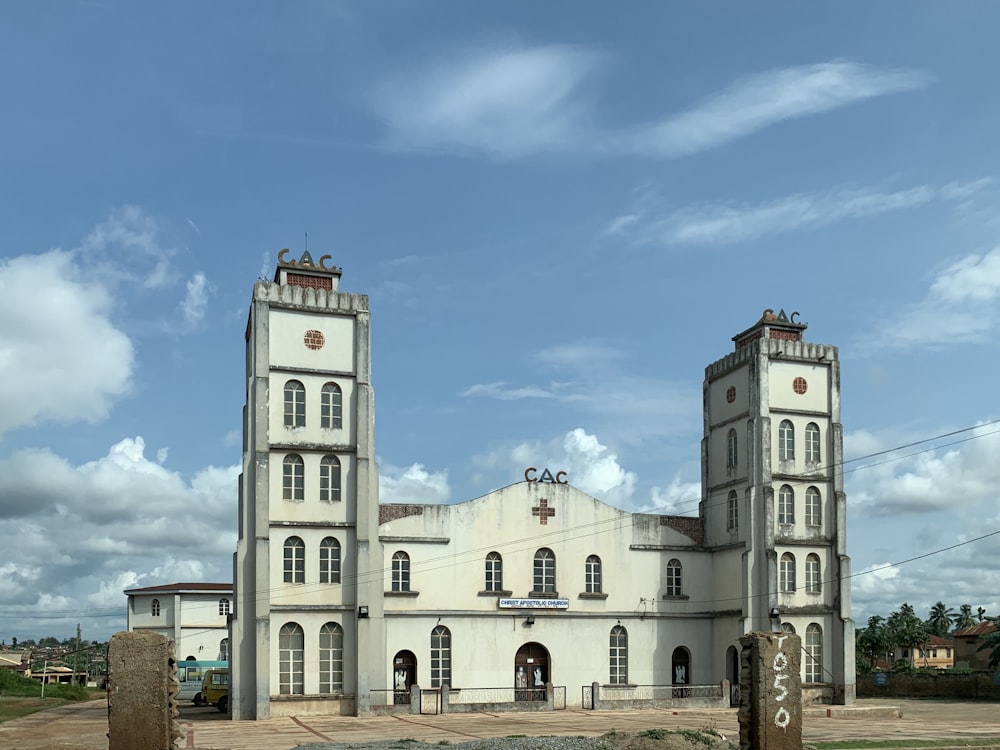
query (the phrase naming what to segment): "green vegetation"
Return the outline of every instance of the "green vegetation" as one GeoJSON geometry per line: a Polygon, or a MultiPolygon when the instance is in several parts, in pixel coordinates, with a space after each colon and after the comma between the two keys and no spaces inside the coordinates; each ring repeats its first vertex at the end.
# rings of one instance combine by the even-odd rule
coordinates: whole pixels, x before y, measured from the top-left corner
{"type": "Polygon", "coordinates": [[[668,733],[666,730],[656,728],[641,731],[639,736],[659,740],[665,739],[668,733]]]}
{"type": "Polygon", "coordinates": [[[92,696],[85,688],[75,685],[45,685],[45,698],[41,698],[41,684],[35,681],[5,670],[0,670],[0,723],[36,712],[40,710],[57,706],[70,702],[89,700],[92,696]]]}

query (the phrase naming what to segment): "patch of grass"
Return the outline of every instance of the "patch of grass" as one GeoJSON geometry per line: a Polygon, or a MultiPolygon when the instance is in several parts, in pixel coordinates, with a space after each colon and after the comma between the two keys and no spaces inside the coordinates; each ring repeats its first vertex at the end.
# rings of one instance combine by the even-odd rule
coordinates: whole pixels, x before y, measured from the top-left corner
{"type": "Polygon", "coordinates": [[[698,743],[710,746],[717,740],[717,733],[701,730],[680,729],[676,732],[692,743],[698,743]]]}
{"type": "Polygon", "coordinates": [[[639,737],[644,737],[652,739],[661,740],[665,739],[668,733],[666,730],[658,728],[645,730],[639,733],[639,737]]]}

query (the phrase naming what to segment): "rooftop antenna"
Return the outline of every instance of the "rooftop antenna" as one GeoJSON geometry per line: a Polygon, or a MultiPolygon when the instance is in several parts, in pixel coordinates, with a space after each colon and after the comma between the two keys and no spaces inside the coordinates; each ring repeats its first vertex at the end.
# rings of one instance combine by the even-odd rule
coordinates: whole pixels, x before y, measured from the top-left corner
{"type": "Polygon", "coordinates": [[[308,232],[305,232],[305,251],[308,251],[308,232]]]}

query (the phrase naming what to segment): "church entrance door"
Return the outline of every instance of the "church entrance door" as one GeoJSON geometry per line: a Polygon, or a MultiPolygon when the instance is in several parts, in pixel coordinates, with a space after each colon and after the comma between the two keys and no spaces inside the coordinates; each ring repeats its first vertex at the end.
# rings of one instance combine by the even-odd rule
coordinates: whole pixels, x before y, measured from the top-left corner
{"type": "Polygon", "coordinates": [[[691,659],[689,651],[683,647],[678,647],[674,649],[672,656],[672,682],[674,686],[673,693],[673,697],[689,697],[690,693],[690,688],[676,687],[690,684],[690,677],[691,659]]]}
{"type": "Polygon", "coordinates": [[[521,646],[516,653],[514,666],[515,700],[522,701],[546,701],[546,696],[545,684],[551,681],[549,658],[548,650],[540,643],[530,642],[521,646]]]}
{"type": "Polygon", "coordinates": [[[410,703],[410,686],[416,683],[417,661],[415,656],[411,651],[406,650],[397,652],[393,659],[393,671],[392,678],[394,705],[406,705],[410,703]]]}

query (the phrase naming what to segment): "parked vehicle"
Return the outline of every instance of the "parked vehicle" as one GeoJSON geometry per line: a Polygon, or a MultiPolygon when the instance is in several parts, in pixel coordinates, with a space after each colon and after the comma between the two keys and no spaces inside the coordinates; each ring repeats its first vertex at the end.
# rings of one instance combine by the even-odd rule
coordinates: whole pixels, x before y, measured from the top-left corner
{"type": "Polygon", "coordinates": [[[201,691],[195,698],[196,705],[206,706],[211,705],[216,707],[219,711],[224,713],[228,711],[229,672],[228,668],[207,669],[204,678],[201,691]]]}

